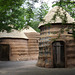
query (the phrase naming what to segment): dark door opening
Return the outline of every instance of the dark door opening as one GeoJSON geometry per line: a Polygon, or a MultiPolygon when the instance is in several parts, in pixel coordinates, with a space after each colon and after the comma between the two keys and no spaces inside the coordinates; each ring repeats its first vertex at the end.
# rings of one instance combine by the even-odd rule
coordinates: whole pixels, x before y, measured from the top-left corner
{"type": "Polygon", "coordinates": [[[10,48],[8,44],[0,44],[0,61],[9,61],[9,50],[10,48]]]}
{"type": "Polygon", "coordinates": [[[53,45],[53,64],[55,68],[64,68],[65,66],[65,53],[64,42],[62,41],[55,41],[57,42],[53,42],[52,47],[53,45]]]}

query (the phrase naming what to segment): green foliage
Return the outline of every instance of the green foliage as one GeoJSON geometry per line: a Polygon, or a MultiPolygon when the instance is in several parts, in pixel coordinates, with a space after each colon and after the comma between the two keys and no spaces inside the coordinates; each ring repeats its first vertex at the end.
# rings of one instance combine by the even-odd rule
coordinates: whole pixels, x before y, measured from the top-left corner
{"type": "Polygon", "coordinates": [[[61,1],[58,1],[52,5],[52,7],[56,6],[60,6],[64,9],[74,18],[75,18],[75,2],[70,0],[65,0],[67,1],[63,0],[59,0],[61,1]]]}
{"type": "Polygon", "coordinates": [[[6,31],[10,32],[12,28],[13,29],[22,30],[20,29],[24,28],[28,25],[29,25],[35,29],[35,30],[39,32],[40,30],[39,31],[38,26],[41,20],[47,13],[49,8],[46,3],[42,3],[41,6],[41,8],[35,8],[34,5],[36,1],[37,3],[37,0],[32,1],[34,0],[0,0],[0,31],[8,30],[6,31]],[[21,6],[25,3],[26,7],[21,6]]]}
{"type": "Polygon", "coordinates": [[[38,26],[40,22],[40,21],[44,21],[43,18],[47,13],[49,9],[48,5],[46,3],[42,3],[40,8],[35,8],[33,4],[28,1],[27,1],[26,5],[27,3],[27,8],[25,8],[26,10],[25,11],[26,17],[25,15],[25,20],[26,24],[31,26],[33,28],[38,32],[40,32],[40,29],[39,31],[38,26]],[[41,7],[42,7],[42,8],[41,9],[41,7]]]}
{"type": "Polygon", "coordinates": [[[44,16],[48,13],[49,8],[47,4],[48,3],[43,2],[40,7],[38,13],[40,22],[41,21],[45,21],[43,20],[44,16]]]}
{"type": "Polygon", "coordinates": [[[24,13],[25,11],[24,17],[25,15],[25,19],[26,25],[31,25],[31,20],[32,20],[34,16],[33,9],[33,4],[32,4],[28,1],[26,2],[25,2],[27,6],[28,7],[23,9],[25,9],[24,13]]]}
{"type": "Polygon", "coordinates": [[[38,24],[39,26],[40,21],[32,21],[31,23],[31,27],[37,31],[38,32],[40,32],[40,29],[38,29],[38,24]]]}
{"type": "Polygon", "coordinates": [[[75,39],[75,31],[73,31],[73,36],[75,39]]]}
{"type": "Polygon", "coordinates": [[[75,22],[72,27],[73,34],[74,40],[75,38],[75,22]]]}
{"type": "MultiPolygon", "coordinates": [[[[53,8],[55,6],[59,6],[66,10],[75,20],[75,2],[70,0],[65,0],[67,1],[63,0],[59,0],[61,1],[57,1],[54,5],[53,3],[53,8]]],[[[67,22],[67,18],[65,12],[63,13],[64,15],[65,16],[61,15],[60,14],[59,9],[58,9],[52,19],[53,20],[55,21],[56,20],[56,16],[59,16],[62,20],[62,25],[63,25],[67,22]]],[[[75,38],[75,24],[74,22],[71,28],[73,33],[73,37],[75,38]]],[[[64,32],[62,28],[61,27],[61,31],[59,32],[63,33],[64,32]]],[[[65,31],[69,31],[69,26],[68,29],[65,31]]]]}
{"type": "Polygon", "coordinates": [[[0,0],[0,31],[4,31],[5,30],[10,31],[13,27],[15,29],[19,29],[23,28],[24,24],[24,19],[22,14],[24,13],[20,10],[20,6],[24,3],[25,0],[0,0]],[[22,22],[21,23],[21,21],[22,21],[22,22]]]}

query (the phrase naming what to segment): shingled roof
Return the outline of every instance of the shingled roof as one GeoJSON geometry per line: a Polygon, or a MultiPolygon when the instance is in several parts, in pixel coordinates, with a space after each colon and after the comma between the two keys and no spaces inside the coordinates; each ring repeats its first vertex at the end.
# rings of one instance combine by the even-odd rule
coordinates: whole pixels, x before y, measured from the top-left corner
{"type": "Polygon", "coordinates": [[[39,26],[37,27],[39,27],[46,24],[51,23],[51,24],[54,23],[62,23],[62,18],[61,20],[60,16],[56,16],[56,20],[55,21],[53,20],[52,19],[55,14],[57,11],[58,9],[60,14],[60,15],[64,16],[66,13],[67,21],[66,23],[71,23],[75,22],[73,18],[69,15],[69,13],[65,11],[65,10],[58,6],[56,6],[52,8],[43,19],[46,20],[44,22],[40,22],[39,26]],[[64,13],[65,13],[65,14],[64,15],[64,13]]]}

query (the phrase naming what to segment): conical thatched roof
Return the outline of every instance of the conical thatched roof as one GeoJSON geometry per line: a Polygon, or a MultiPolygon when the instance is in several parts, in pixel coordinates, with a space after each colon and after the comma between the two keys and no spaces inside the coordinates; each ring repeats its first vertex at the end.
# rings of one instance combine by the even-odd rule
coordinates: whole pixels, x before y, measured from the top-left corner
{"type": "Polygon", "coordinates": [[[23,30],[22,31],[22,32],[27,33],[36,32],[37,33],[32,27],[28,26],[29,27],[23,30]]]}
{"type": "Polygon", "coordinates": [[[53,19],[52,21],[52,19],[54,15],[55,15],[58,10],[60,14],[60,15],[64,16],[66,14],[67,19],[67,23],[73,23],[74,21],[74,19],[69,15],[70,14],[65,11],[65,10],[58,6],[54,6],[56,7],[53,7],[53,9],[49,11],[45,17],[43,18],[45,21],[40,23],[39,26],[39,27],[46,24],[51,23],[62,23],[62,18],[61,20],[60,16],[56,16],[55,22],[53,19]],[[65,13],[65,14],[64,15],[64,13],[65,13]]]}
{"type": "Polygon", "coordinates": [[[0,33],[0,38],[21,38],[28,39],[28,38],[23,32],[16,30],[13,29],[10,33],[7,33],[7,31],[1,32],[0,33]]]}
{"type": "Polygon", "coordinates": [[[6,32],[8,31],[0,32],[0,38],[21,38],[28,39],[28,38],[25,33],[36,32],[37,33],[34,29],[29,26],[27,27],[29,28],[19,31],[14,29],[9,33],[6,32]]]}
{"type": "Polygon", "coordinates": [[[40,33],[35,31],[32,27],[28,26],[29,27],[21,31],[24,33],[25,33],[25,35],[30,39],[31,38],[35,39],[33,38],[38,38],[40,34],[40,33]]]}

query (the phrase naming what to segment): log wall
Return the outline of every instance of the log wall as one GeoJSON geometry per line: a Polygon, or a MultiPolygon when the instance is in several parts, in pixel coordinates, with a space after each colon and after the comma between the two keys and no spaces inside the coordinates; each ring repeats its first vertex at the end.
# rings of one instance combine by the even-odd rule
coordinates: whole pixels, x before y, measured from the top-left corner
{"type": "Polygon", "coordinates": [[[9,60],[14,61],[19,61],[22,60],[20,61],[24,60],[28,60],[29,59],[28,50],[27,40],[23,39],[0,39],[0,44],[9,44],[10,48],[9,53],[9,60]]]}
{"type": "Polygon", "coordinates": [[[53,65],[53,55],[52,42],[57,41],[61,41],[65,42],[65,67],[75,67],[75,39],[73,39],[72,34],[68,34],[68,30],[67,32],[66,30],[68,26],[67,25],[61,26],[63,25],[49,25],[51,26],[47,25],[49,26],[41,26],[40,28],[41,32],[40,32],[39,47],[39,56],[38,60],[37,65],[41,67],[51,67],[52,69],[53,65]],[[61,29],[63,27],[64,28],[64,32],[62,33],[61,33],[60,37],[58,37],[61,29]]]}
{"type": "Polygon", "coordinates": [[[75,67],[75,40],[70,40],[72,39],[68,40],[67,39],[66,48],[67,53],[66,51],[67,62],[65,63],[67,63],[67,67],[75,67]]]}
{"type": "Polygon", "coordinates": [[[39,37],[39,33],[31,32],[33,33],[25,33],[28,38],[29,38],[28,43],[28,53],[30,57],[30,60],[38,59],[39,49],[39,42],[38,44],[39,37]]]}

